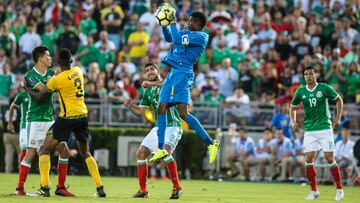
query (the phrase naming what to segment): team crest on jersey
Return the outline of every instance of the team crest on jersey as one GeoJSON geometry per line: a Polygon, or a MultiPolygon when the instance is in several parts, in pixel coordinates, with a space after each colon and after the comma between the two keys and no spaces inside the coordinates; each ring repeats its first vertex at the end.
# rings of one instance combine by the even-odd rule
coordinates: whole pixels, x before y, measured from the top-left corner
{"type": "Polygon", "coordinates": [[[316,93],[316,97],[321,98],[322,97],[322,93],[323,92],[319,91],[316,93]]]}
{"type": "Polygon", "coordinates": [[[187,35],[183,35],[182,38],[182,44],[184,45],[188,45],[189,43],[189,36],[187,35]]]}

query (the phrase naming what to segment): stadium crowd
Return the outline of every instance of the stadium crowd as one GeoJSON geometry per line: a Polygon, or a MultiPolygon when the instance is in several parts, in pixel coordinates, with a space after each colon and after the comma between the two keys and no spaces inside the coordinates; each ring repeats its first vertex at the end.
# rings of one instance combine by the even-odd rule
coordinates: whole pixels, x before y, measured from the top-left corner
{"type": "MultiPolygon", "coordinates": [[[[315,66],[319,75],[318,82],[325,82],[333,86],[344,99],[346,104],[360,104],[360,0],[314,0],[310,1],[290,0],[179,0],[175,2],[178,27],[184,28],[191,12],[199,9],[208,15],[206,30],[211,39],[206,50],[195,67],[197,74],[191,96],[193,102],[205,102],[214,105],[224,105],[230,108],[228,113],[231,121],[240,120],[240,125],[246,125],[250,101],[272,105],[279,104],[283,115],[288,117],[286,112],[295,90],[300,85],[304,85],[303,68],[308,65],[315,66]]],[[[157,1],[143,0],[52,0],[45,1],[35,0],[9,1],[5,0],[0,5],[0,100],[7,100],[14,97],[25,72],[33,67],[31,53],[34,48],[42,44],[48,47],[53,57],[62,48],[69,48],[74,58],[74,65],[80,66],[86,74],[86,98],[123,102],[125,98],[140,99],[142,94],[141,82],[144,78],[144,66],[149,60],[161,65],[161,59],[171,47],[163,39],[161,30],[153,16],[158,6],[157,1]]],[[[272,151],[276,156],[270,159],[264,155],[260,162],[260,174],[263,179],[266,164],[274,165],[279,163],[279,159],[287,158],[281,164],[282,169],[281,179],[292,178],[291,170],[286,169],[290,164],[297,165],[302,159],[297,139],[293,149],[284,146],[284,153],[272,151]]],[[[274,135],[285,146],[288,138],[295,140],[294,136],[289,135],[290,126],[278,125],[275,117],[268,125],[277,128],[284,128],[274,135]]],[[[248,154],[254,156],[260,154],[264,147],[255,148],[256,144],[252,142],[253,147],[248,154]]],[[[263,142],[270,139],[267,134],[273,132],[265,129],[263,142]]],[[[242,129],[239,136],[246,136],[246,130],[242,129]]],[[[246,168],[249,162],[242,162],[247,177],[246,168]]],[[[230,157],[228,162],[232,163],[235,157],[230,157]]],[[[234,175],[237,170],[231,163],[234,175]]]]}

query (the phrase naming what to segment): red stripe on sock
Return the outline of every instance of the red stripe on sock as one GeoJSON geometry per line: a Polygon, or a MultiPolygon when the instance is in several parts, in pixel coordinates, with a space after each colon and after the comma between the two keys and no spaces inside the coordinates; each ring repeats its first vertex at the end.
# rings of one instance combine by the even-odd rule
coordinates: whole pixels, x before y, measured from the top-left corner
{"type": "Polygon", "coordinates": [[[336,185],[337,190],[338,189],[342,189],[343,188],[342,183],[341,177],[340,174],[339,166],[337,165],[336,167],[332,168],[330,168],[331,174],[332,172],[333,179],[336,185]]]}
{"type": "Polygon", "coordinates": [[[27,176],[30,170],[30,168],[26,166],[22,165],[20,165],[19,176],[18,188],[24,188],[24,183],[26,182],[27,176]]]}
{"type": "Polygon", "coordinates": [[[65,183],[67,175],[68,169],[68,164],[62,163],[58,163],[58,183],[57,187],[61,188],[65,188],[65,183]]]}
{"type": "Polygon", "coordinates": [[[173,188],[176,189],[181,188],[178,175],[177,165],[175,160],[172,161],[168,163],[166,163],[166,165],[168,172],[173,184],[173,188]]]}
{"type": "Polygon", "coordinates": [[[148,165],[146,164],[142,164],[144,165],[138,165],[137,168],[138,182],[139,180],[140,191],[145,192],[147,192],[147,183],[148,169],[148,165]]]}
{"type": "Polygon", "coordinates": [[[306,167],[306,172],[309,184],[310,184],[312,192],[313,191],[318,191],[318,189],[316,181],[316,171],[314,166],[309,166],[311,167],[306,167]]]}

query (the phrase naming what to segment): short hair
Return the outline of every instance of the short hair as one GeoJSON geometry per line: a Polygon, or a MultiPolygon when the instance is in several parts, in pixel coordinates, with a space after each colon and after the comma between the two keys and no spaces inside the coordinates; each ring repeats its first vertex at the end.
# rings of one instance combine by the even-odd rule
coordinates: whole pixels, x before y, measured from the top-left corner
{"type": "Polygon", "coordinates": [[[316,71],[315,67],[314,67],[310,65],[308,66],[306,66],[303,70],[304,74],[306,70],[314,70],[315,73],[316,71]]]}
{"type": "Polygon", "coordinates": [[[201,28],[204,28],[205,24],[206,26],[207,19],[204,13],[203,13],[199,11],[197,11],[193,12],[190,16],[193,18],[194,18],[199,21],[201,28]]]}
{"type": "Polygon", "coordinates": [[[151,62],[150,62],[146,64],[145,67],[146,68],[150,66],[152,66],[158,70],[159,70],[159,68],[155,63],[151,62]]]}
{"type": "Polygon", "coordinates": [[[71,57],[71,53],[69,49],[65,48],[62,48],[59,53],[58,60],[58,64],[61,66],[70,66],[70,65],[72,61],[71,57]]]}
{"type": "Polygon", "coordinates": [[[245,127],[241,127],[240,126],[239,131],[242,131],[247,132],[247,129],[245,127]]]}
{"type": "Polygon", "coordinates": [[[270,127],[266,127],[264,130],[264,131],[268,131],[272,132],[272,129],[270,127]]]}
{"type": "Polygon", "coordinates": [[[33,61],[36,63],[37,63],[39,58],[45,55],[45,52],[49,50],[48,47],[44,46],[39,46],[35,48],[32,52],[33,61]]]}

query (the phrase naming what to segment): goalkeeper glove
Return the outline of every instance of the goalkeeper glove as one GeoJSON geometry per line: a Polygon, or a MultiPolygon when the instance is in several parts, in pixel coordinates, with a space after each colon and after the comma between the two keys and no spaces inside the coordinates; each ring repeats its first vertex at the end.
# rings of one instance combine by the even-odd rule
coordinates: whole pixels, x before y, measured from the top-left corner
{"type": "Polygon", "coordinates": [[[170,4],[166,3],[163,4],[161,9],[162,9],[166,12],[168,17],[170,21],[170,24],[176,24],[176,12],[175,8],[173,8],[170,4]]]}

